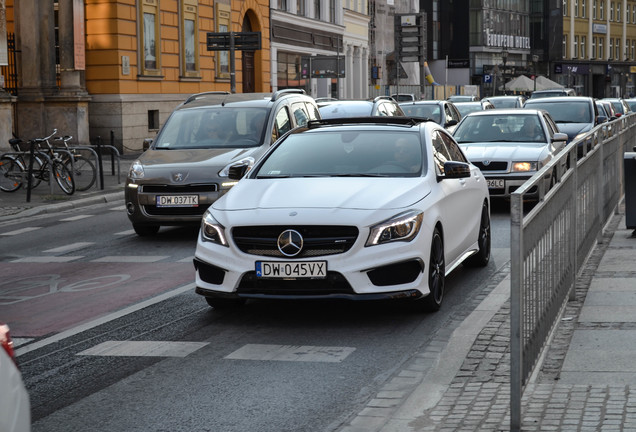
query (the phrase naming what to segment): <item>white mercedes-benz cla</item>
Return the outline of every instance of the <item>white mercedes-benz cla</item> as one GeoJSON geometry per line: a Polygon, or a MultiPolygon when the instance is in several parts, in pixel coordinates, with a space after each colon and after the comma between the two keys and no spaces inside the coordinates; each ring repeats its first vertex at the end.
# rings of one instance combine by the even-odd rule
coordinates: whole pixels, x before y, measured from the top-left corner
{"type": "Polygon", "coordinates": [[[428,311],[438,310],[442,304],[446,275],[461,264],[487,266],[490,255],[490,216],[487,184],[480,170],[470,163],[450,134],[436,123],[403,117],[371,117],[311,121],[306,127],[296,129],[284,136],[250,169],[244,164],[230,168],[230,177],[242,180],[204,213],[195,255],[196,290],[214,308],[237,306],[249,299],[269,298],[280,299],[411,299],[428,311]]]}

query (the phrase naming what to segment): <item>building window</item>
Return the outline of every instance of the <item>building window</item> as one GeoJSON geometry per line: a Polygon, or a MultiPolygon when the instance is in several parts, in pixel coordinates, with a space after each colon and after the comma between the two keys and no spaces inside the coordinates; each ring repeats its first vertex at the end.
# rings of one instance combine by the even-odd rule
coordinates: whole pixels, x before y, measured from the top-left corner
{"type": "Polygon", "coordinates": [[[597,0],[594,0],[593,2],[592,11],[593,19],[597,19],[597,0]]]}
{"type": "Polygon", "coordinates": [[[586,0],[581,0],[581,16],[582,18],[586,18],[586,0]]]}
{"type": "Polygon", "coordinates": [[[621,39],[617,38],[615,44],[615,57],[613,57],[617,60],[620,60],[622,57],[620,53],[620,40],[621,39]]]}
{"type": "Polygon", "coordinates": [[[628,25],[630,22],[630,4],[626,5],[625,20],[625,21],[628,25]]]}
{"type": "Polygon", "coordinates": [[[579,0],[574,0],[574,17],[578,17],[579,6],[578,1],[579,0]]]}
{"type": "Polygon", "coordinates": [[[159,121],[159,110],[148,110],[148,130],[151,131],[156,131],[158,130],[160,126],[159,121]]]}
{"type": "Polygon", "coordinates": [[[573,53],[572,58],[578,58],[578,50],[579,36],[575,34],[574,38],[573,53]]]}
{"type": "Polygon", "coordinates": [[[297,11],[297,15],[301,16],[305,16],[305,0],[297,0],[297,5],[296,3],[297,11]]]}
{"type": "Polygon", "coordinates": [[[599,18],[600,20],[604,20],[604,0],[601,0],[600,3],[600,14],[599,18]]]}
{"type": "Polygon", "coordinates": [[[612,57],[614,49],[613,38],[609,38],[609,44],[608,51],[609,59],[612,59],[612,57]]]}
{"type": "MultiPolygon", "coordinates": [[[[216,32],[229,32],[231,23],[231,9],[230,5],[216,2],[216,32]]],[[[229,51],[216,51],[216,77],[219,79],[230,79],[229,51]]]]}
{"type": "Polygon", "coordinates": [[[593,59],[597,58],[596,54],[597,38],[595,37],[593,37],[592,42],[592,49],[591,58],[593,59]]]}
{"type": "Polygon", "coordinates": [[[586,50],[586,36],[581,36],[580,49],[580,57],[581,59],[585,59],[587,55],[586,50]]]}
{"type": "Polygon", "coordinates": [[[621,4],[619,3],[617,3],[616,10],[616,20],[617,22],[621,22],[621,4]]]}
{"type": "Polygon", "coordinates": [[[631,45],[631,60],[632,60],[636,59],[636,41],[632,40],[631,45]]]}
{"type": "Polygon", "coordinates": [[[567,57],[567,35],[563,35],[562,44],[562,50],[563,54],[562,56],[565,60],[567,57]]]}
{"type": "Polygon", "coordinates": [[[287,0],[278,0],[278,9],[283,11],[287,11],[287,0]]]}
{"type": "Polygon", "coordinates": [[[332,23],[336,23],[336,0],[329,0],[329,22],[332,23]]]}
{"type": "Polygon", "coordinates": [[[614,21],[614,2],[611,2],[610,5],[609,17],[609,21],[612,22],[614,21]]]}
{"type": "Polygon", "coordinates": [[[181,17],[182,22],[181,27],[181,38],[182,44],[181,53],[181,68],[183,76],[190,77],[199,77],[199,56],[197,39],[198,31],[198,19],[197,12],[198,4],[197,0],[182,0],[181,7],[182,12],[181,17]]]}
{"type": "Polygon", "coordinates": [[[322,19],[321,18],[321,0],[314,0],[314,18],[318,20],[322,19]]]}
{"type": "Polygon", "coordinates": [[[563,0],[563,16],[568,16],[568,4],[567,0],[563,0]]]}
{"type": "Polygon", "coordinates": [[[603,37],[599,38],[598,48],[599,54],[598,58],[601,60],[605,60],[604,54],[603,37]]]}
{"type": "Polygon", "coordinates": [[[141,68],[140,75],[145,76],[160,76],[160,49],[159,28],[160,24],[158,0],[142,0],[139,10],[140,34],[139,40],[141,45],[139,52],[141,53],[142,58],[140,62],[141,68]]]}

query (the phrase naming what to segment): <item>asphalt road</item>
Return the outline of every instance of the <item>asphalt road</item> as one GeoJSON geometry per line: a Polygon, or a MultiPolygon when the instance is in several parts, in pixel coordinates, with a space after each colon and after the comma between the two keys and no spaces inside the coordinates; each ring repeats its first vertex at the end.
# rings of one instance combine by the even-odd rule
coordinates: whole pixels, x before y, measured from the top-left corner
{"type": "Polygon", "coordinates": [[[447,279],[447,297],[440,313],[419,314],[398,303],[302,302],[252,301],[236,311],[214,311],[193,290],[194,272],[191,264],[197,229],[165,228],[153,239],[139,238],[131,231],[123,210],[111,205],[100,205],[66,214],[52,215],[0,226],[3,249],[0,268],[5,276],[0,286],[0,316],[14,314],[13,336],[23,345],[18,347],[19,361],[31,399],[34,431],[247,431],[335,431],[348,418],[356,414],[388,379],[441,332],[451,332],[476,302],[488,280],[498,274],[509,260],[509,219],[505,209],[493,208],[493,260],[486,269],[460,268],[447,279]]]}

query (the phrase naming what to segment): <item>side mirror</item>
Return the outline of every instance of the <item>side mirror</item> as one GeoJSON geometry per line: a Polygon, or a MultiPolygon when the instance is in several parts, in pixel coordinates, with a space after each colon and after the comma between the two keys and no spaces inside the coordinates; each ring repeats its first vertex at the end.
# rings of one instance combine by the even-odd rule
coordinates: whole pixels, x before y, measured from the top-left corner
{"type": "Polygon", "coordinates": [[[244,177],[244,176],[248,170],[249,166],[248,164],[236,164],[238,165],[233,165],[229,167],[228,174],[228,178],[232,180],[239,180],[244,177]]]}
{"type": "Polygon", "coordinates": [[[447,128],[451,126],[457,125],[458,123],[458,121],[454,119],[451,120],[445,123],[444,127],[447,128]]]}
{"type": "Polygon", "coordinates": [[[444,178],[449,179],[465,178],[470,177],[470,168],[469,164],[461,162],[450,161],[444,163],[444,178]]]}
{"type": "Polygon", "coordinates": [[[609,120],[608,119],[606,116],[598,116],[596,120],[596,125],[603,123],[609,120]]]}
{"type": "Polygon", "coordinates": [[[153,139],[151,138],[145,138],[142,145],[142,150],[144,151],[148,150],[153,142],[153,139]]]}
{"type": "Polygon", "coordinates": [[[552,138],[552,142],[563,141],[567,141],[568,139],[568,135],[564,133],[555,133],[552,138]]]}

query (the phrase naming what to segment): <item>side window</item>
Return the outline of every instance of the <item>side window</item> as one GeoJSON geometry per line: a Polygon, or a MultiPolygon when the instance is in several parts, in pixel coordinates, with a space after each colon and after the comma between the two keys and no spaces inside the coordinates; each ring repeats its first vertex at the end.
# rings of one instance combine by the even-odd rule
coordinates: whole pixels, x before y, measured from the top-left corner
{"type": "Polygon", "coordinates": [[[451,160],[451,158],[449,154],[441,134],[438,130],[432,133],[433,153],[434,160],[438,174],[444,174],[444,163],[451,160]]]}
{"type": "Polygon", "coordinates": [[[548,127],[550,136],[551,138],[558,130],[558,128],[551,118],[548,116],[543,116],[544,120],[548,127]]]}
{"type": "Polygon", "coordinates": [[[296,126],[302,126],[306,125],[309,117],[308,113],[306,111],[306,107],[304,102],[294,102],[291,106],[294,117],[295,118],[296,126]]]}
{"type": "Polygon", "coordinates": [[[291,124],[291,120],[288,112],[286,107],[281,108],[276,115],[272,132],[272,142],[277,140],[281,136],[287,132],[292,128],[291,124]]]}
{"type": "Polygon", "coordinates": [[[320,114],[318,108],[314,105],[310,103],[306,103],[307,111],[309,115],[309,120],[315,120],[320,119],[320,114]]]}
{"type": "Polygon", "coordinates": [[[378,105],[377,112],[375,115],[382,116],[388,116],[389,114],[384,103],[382,103],[378,105]]]}
{"type": "Polygon", "coordinates": [[[440,135],[448,151],[449,156],[452,161],[468,163],[468,161],[465,157],[460,148],[454,140],[448,135],[444,133],[440,132],[440,135]]]}

